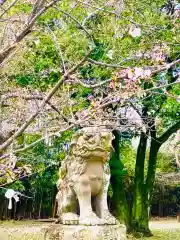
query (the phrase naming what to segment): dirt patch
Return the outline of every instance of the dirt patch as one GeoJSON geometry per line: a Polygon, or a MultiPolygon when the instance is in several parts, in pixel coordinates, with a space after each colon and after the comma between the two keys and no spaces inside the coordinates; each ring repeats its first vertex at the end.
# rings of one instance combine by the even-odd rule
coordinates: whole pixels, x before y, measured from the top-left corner
{"type": "Polygon", "coordinates": [[[151,230],[156,229],[179,229],[180,231],[180,223],[178,222],[176,221],[178,220],[161,220],[159,221],[151,221],[150,224],[150,229],[153,229],[151,230]]]}

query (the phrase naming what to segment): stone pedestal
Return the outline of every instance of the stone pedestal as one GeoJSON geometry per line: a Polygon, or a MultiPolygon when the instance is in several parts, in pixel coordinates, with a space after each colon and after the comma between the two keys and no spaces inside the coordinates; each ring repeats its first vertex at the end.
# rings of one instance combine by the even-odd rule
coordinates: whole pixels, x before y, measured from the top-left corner
{"type": "Polygon", "coordinates": [[[124,225],[101,225],[93,226],[73,225],[68,225],[54,224],[45,229],[45,231],[44,240],[125,240],[126,238],[126,229],[124,225]]]}

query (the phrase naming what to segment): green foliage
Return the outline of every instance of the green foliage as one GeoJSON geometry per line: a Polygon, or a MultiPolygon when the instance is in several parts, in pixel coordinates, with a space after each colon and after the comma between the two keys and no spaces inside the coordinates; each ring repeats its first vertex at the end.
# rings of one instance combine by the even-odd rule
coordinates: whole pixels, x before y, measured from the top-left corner
{"type": "Polygon", "coordinates": [[[175,158],[174,157],[172,154],[159,152],[157,158],[157,172],[172,172],[176,171],[176,167],[174,166],[173,165],[173,161],[171,161],[175,158]]]}
{"type": "Polygon", "coordinates": [[[26,189],[25,188],[21,181],[19,181],[21,180],[17,181],[14,183],[9,185],[8,188],[13,189],[16,191],[18,191],[22,192],[26,189]]]}
{"type": "Polygon", "coordinates": [[[128,172],[129,175],[132,176],[134,175],[135,166],[136,158],[136,149],[133,149],[130,143],[126,141],[125,141],[121,143],[120,148],[120,158],[128,172]]]}
{"type": "MultiPolygon", "coordinates": [[[[136,161],[137,149],[132,146],[131,139],[127,140],[123,137],[119,145],[120,151],[119,160],[120,158],[119,162],[116,162],[117,158],[114,152],[113,153],[111,159],[110,166],[115,170],[111,171],[113,176],[116,172],[120,176],[121,176],[127,173],[131,177],[135,176],[134,175],[136,161]],[[119,163],[120,161],[121,166],[120,168],[119,163]]],[[[176,168],[173,164],[173,158],[174,158],[172,154],[163,152],[164,151],[160,151],[159,153],[158,151],[157,162],[157,172],[175,172],[176,168]]],[[[145,173],[147,173],[148,162],[149,156],[149,149],[147,149],[145,165],[145,173]]]]}
{"type": "Polygon", "coordinates": [[[116,156],[115,152],[113,152],[111,157],[110,161],[109,165],[110,163],[111,175],[111,176],[115,177],[120,178],[127,174],[127,170],[124,167],[124,166],[123,162],[119,159],[117,159],[117,154],[116,156]]]}
{"type": "MultiPolygon", "coordinates": [[[[125,57],[133,56],[136,51],[144,52],[153,48],[155,43],[165,43],[174,42],[168,46],[175,48],[178,41],[177,29],[173,28],[172,24],[167,16],[161,14],[160,9],[165,2],[159,0],[150,4],[146,1],[127,1],[124,8],[121,18],[116,18],[111,14],[105,14],[100,11],[91,18],[87,20],[85,26],[93,37],[93,41],[90,40],[82,28],[71,18],[62,12],[54,9],[50,9],[38,19],[37,27],[39,29],[27,43],[27,47],[24,53],[24,59],[23,63],[16,62],[17,74],[16,81],[21,86],[25,86],[29,85],[44,90],[53,85],[60,78],[62,69],[58,69],[62,62],[59,53],[61,51],[65,63],[71,66],[78,62],[81,59],[89,45],[93,45],[93,51],[90,57],[93,59],[107,62],[121,62],[125,57]],[[129,29],[133,26],[131,19],[139,24],[142,30],[142,36],[138,38],[132,38],[129,34],[129,29]],[[51,69],[53,69],[52,73],[43,75],[43,71],[47,72],[51,69]],[[112,51],[112,57],[109,56],[109,51],[112,51]],[[31,75],[28,71],[32,68],[31,75]],[[107,23],[107,16],[109,21],[107,23]]],[[[90,78],[103,79],[108,79],[114,72],[114,70],[88,64],[80,69],[80,74],[83,78],[92,79],[90,78]]],[[[80,23],[89,15],[89,9],[84,7],[80,4],[73,9],[71,5],[68,1],[64,1],[58,6],[62,11],[67,12],[71,11],[72,16],[80,23]]],[[[149,64],[149,61],[144,59],[135,65],[149,64]]],[[[129,61],[126,66],[134,65],[134,61],[129,61]]],[[[16,7],[22,9],[24,4],[16,7]]],[[[108,7],[107,9],[113,10],[113,7],[108,7]]],[[[106,2],[101,1],[100,5],[106,2]]]]}

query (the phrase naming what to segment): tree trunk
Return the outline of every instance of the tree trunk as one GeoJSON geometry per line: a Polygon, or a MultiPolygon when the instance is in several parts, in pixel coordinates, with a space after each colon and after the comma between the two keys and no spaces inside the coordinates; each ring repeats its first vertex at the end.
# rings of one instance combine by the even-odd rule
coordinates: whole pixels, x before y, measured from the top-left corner
{"type": "Polygon", "coordinates": [[[151,201],[152,194],[155,178],[156,170],[157,156],[160,146],[161,146],[155,138],[151,138],[150,153],[149,158],[149,162],[147,175],[146,184],[146,192],[148,199],[149,205],[151,201]]]}
{"type": "Polygon", "coordinates": [[[127,231],[130,231],[131,227],[131,215],[129,209],[125,191],[124,180],[123,182],[124,176],[123,172],[124,166],[120,160],[120,150],[119,141],[120,137],[118,131],[113,131],[115,138],[112,142],[115,151],[114,152],[112,156],[110,161],[111,177],[111,184],[113,192],[112,202],[113,210],[113,215],[115,215],[120,221],[123,220],[126,225],[127,229],[127,231]]]}
{"type": "Polygon", "coordinates": [[[146,153],[147,142],[148,134],[143,132],[141,132],[140,140],[137,152],[136,164],[135,171],[133,198],[132,220],[132,231],[134,232],[138,232],[142,233],[147,236],[151,235],[149,228],[148,219],[149,221],[149,207],[146,192],[144,180],[144,168],[146,153]]]}
{"type": "Polygon", "coordinates": [[[180,224],[180,210],[177,217],[177,220],[180,224]]]}
{"type": "Polygon", "coordinates": [[[131,224],[131,214],[129,210],[128,204],[126,196],[125,191],[123,180],[123,177],[114,176],[112,177],[111,178],[111,184],[113,191],[112,205],[113,207],[113,214],[119,221],[123,220],[127,228],[127,232],[131,232],[132,227],[131,224]]]}
{"type": "MultiPolygon", "coordinates": [[[[113,145],[116,155],[112,158],[110,163],[111,169],[111,183],[113,190],[113,203],[116,210],[116,215],[122,217],[127,225],[127,230],[135,233],[139,233],[148,236],[152,235],[149,229],[149,214],[153,188],[155,180],[156,169],[157,159],[157,155],[160,147],[170,136],[180,128],[180,122],[176,123],[165,132],[161,137],[157,138],[156,135],[156,130],[155,126],[154,119],[148,122],[149,129],[151,136],[151,140],[149,160],[146,181],[144,175],[144,168],[146,152],[148,133],[141,132],[140,140],[137,152],[135,174],[133,190],[133,200],[132,215],[130,207],[128,209],[128,204],[124,188],[122,172],[123,167],[121,162],[119,158],[119,143],[117,135],[115,133],[115,139],[113,145]]],[[[144,109],[143,115],[147,115],[146,114],[147,109],[144,109]]]]}

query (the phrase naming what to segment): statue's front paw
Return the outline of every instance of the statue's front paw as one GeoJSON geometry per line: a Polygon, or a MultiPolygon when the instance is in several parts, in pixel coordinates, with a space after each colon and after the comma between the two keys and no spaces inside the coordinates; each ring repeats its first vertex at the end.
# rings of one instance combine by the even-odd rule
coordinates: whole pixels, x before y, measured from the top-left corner
{"type": "Polygon", "coordinates": [[[102,220],[104,219],[101,219],[98,217],[97,216],[95,213],[92,213],[86,216],[81,216],[79,220],[79,224],[82,225],[91,225],[89,226],[93,225],[91,226],[96,225],[102,225],[106,224],[106,221],[102,220]]]}
{"type": "Polygon", "coordinates": [[[65,213],[64,215],[63,213],[62,219],[62,223],[65,225],[78,225],[79,223],[79,218],[76,214],[72,213],[65,213]]]}
{"type": "Polygon", "coordinates": [[[115,225],[119,223],[117,219],[108,212],[106,213],[105,213],[103,218],[106,222],[106,224],[113,225],[115,225]]]}
{"type": "Polygon", "coordinates": [[[62,222],[61,218],[57,218],[55,221],[55,225],[56,224],[62,223],[62,222]]]}

